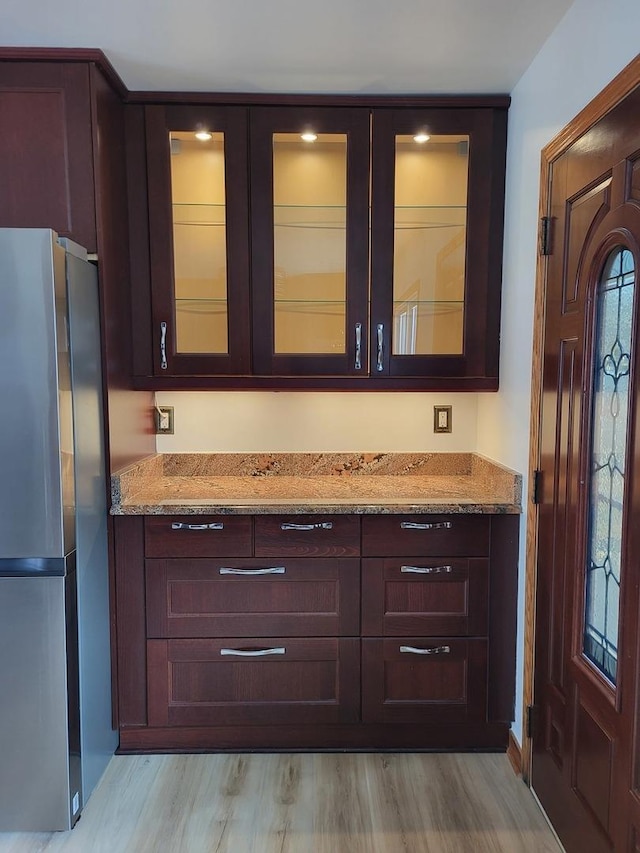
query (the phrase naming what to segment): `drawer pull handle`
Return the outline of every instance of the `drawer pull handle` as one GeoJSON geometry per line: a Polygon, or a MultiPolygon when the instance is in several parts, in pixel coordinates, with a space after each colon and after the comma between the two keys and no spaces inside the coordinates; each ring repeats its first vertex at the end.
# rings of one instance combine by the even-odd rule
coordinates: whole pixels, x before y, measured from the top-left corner
{"type": "Polygon", "coordinates": [[[277,567],[270,567],[250,569],[247,569],[224,567],[219,568],[219,575],[238,575],[251,576],[260,575],[281,574],[285,574],[286,568],[282,566],[277,567]]]}
{"type": "Polygon", "coordinates": [[[452,522],[423,523],[402,521],[400,525],[402,529],[426,530],[443,529],[452,529],[452,522]]]}
{"type": "Polygon", "coordinates": [[[320,522],[308,524],[300,524],[285,522],[280,525],[282,530],[310,531],[318,529],[331,530],[333,526],[333,522],[320,522]]]}
{"type": "Polygon", "coordinates": [[[429,648],[419,648],[411,646],[400,646],[400,653],[406,653],[422,655],[428,655],[449,654],[451,650],[450,646],[444,645],[446,646],[441,646],[429,648]]]}
{"type": "Polygon", "coordinates": [[[276,647],[271,648],[252,650],[225,648],[220,649],[220,656],[227,656],[256,657],[270,655],[282,655],[286,654],[286,647],[276,647]]]}
{"type": "Polygon", "coordinates": [[[173,530],[190,530],[194,531],[211,530],[220,530],[224,529],[224,523],[220,522],[205,524],[194,524],[174,522],[171,526],[173,530]]]}
{"type": "Polygon", "coordinates": [[[428,567],[405,566],[404,564],[401,568],[401,573],[431,574],[447,573],[446,574],[452,573],[453,569],[451,565],[428,567]]]}

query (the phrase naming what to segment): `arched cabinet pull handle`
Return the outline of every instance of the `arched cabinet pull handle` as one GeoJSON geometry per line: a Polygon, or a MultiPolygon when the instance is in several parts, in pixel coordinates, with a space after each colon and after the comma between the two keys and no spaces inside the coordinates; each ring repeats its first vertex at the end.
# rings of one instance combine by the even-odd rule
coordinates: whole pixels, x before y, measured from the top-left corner
{"type": "Polygon", "coordinates": [[[275,648],[270,648],[254,650],[248,650],[228,648],[220,648],[220,654],[222,656],[257,657],[271,655],[282,655],[286,654],[286,647],[273,647],[275,648]]]}
{"type": "Polygon", "coordinates": [[[427,530],[442,529],[452,529],[452,522],[424,523],[402,521],[400,525],[401,529],[427,530]]]}
{"type": "Polygon", "coordinates": [[[222,567],[218,570],[220,575],[229,575],[252,576],[278,574],[285,574],[286,569],[283,565],[278,567],[271,567],[248,569],[226,567],[222,567]]]}
{"type": "Polygon", "coordinates": [[[187,523],[173,522],[171,526],[173,530],[189,530],[193,531],[214,530],[224,530],[224,523],[220,522],[205,524],[191,524],[187,523]]]}
{"type": "Polygon", "coordinates": [[[451,650],[450,646],[442,646],[427,648],[419,648],[411,646],[400,646],[399,650],[401,653],[405,653],[421,655],[430,655],[449,654],[451,650]]]}
{"type": "Polygon", "coordinates": [[[442,574],[440,573],[448,574],[452,572],[454,568],[450,565],[448,565],[429,567],[421,567],[402,565],[400,571],[403,573],[430,574],[442,574]]]}

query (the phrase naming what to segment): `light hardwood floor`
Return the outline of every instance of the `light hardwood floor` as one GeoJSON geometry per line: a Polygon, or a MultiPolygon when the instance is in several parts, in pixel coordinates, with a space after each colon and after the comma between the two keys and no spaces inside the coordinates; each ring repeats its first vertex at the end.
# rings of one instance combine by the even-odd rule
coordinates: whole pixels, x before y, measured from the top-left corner
{"type": "Polygon", "coordinates": [[[239,754],[233,755],[115,756],[73,832],[49,834],[0,834],[0,853],[35,853],[40,851],[72,853],[559,853],[560,849],[527,787],[515,776],[504,754],[239,754]]]}

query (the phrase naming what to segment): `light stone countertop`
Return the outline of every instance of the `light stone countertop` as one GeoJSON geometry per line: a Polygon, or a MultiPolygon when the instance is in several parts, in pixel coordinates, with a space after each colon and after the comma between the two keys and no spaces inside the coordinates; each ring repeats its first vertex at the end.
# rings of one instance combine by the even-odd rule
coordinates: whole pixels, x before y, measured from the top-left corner
{"type": "Polygon", "coordinates": [[[263,453],[265,454],[156,454],[112,475],[112,515],[278,514],[283,512],[299,514],[503,513],[516,514],[521,512],[521,475],[477,454],[467,453],[263,453]]]}

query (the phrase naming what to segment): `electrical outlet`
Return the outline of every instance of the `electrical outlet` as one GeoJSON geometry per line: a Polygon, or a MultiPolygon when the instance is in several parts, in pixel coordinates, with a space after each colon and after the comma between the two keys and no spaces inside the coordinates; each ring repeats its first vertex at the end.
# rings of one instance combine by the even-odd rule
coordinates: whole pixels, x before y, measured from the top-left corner
{"type": "Polygon", "coordinates": [[[156,406],[154,411],[156,434],[174,434],[174,407],[168,406],[156,406]]]}
{"type": "Polygon", "coordinates": [[[434,433],[452,433],[452,406],[434,406],[434,433]]]}

